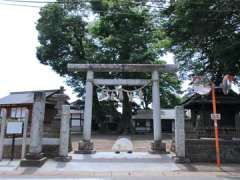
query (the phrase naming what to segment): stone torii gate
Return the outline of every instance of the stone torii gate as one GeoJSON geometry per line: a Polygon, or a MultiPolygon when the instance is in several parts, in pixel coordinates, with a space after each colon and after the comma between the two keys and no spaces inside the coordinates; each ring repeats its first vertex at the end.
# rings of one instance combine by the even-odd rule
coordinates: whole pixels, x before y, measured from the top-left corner
{"type": "Polygon", "coordinates": [[[158,153],[165,150],[165,146],[162,142],[161,122],[160,117],[160,104],[159,81],[159,72],[176,72],[176,65],[170,64],[163,65],[151,64],[68,64],[68,70],[74,72],[87,72],[86,85],[86,90],[84,116],[83,137],[83,141],[79,141],[78,151],[75,153],[82,153],[86,154],[95,152],[93,144],[91,140],[92,111],[93,89],[93,85],[117,85],[132,86],[145,85],[152,81],[152,98],[153,118],[153,122],[154,140],[151,146],[151,151],[154,153],[158,153]],[[152,73],[152,80],[142,79],[94,79],[94,72],[137,72],[152,73]]]}

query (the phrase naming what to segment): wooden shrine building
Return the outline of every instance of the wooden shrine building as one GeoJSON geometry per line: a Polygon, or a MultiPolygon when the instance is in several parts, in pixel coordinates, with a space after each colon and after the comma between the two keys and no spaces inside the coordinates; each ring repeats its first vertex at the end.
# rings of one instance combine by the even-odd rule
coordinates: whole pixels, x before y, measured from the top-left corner
{"type": "MultiPolygon", "coordinates": [[[[209,94],[203,95],[196,94],[187,99],[183,104],[186,113],[185,118],[186,147],[186,155],[193,161],[203,161],[207,162],[211,161],[215,161],[215,138],[214,133],[213,120],[211,120],[212,106],[212,102],[211,91],[209,94]]],[[[240,108],[240,95],[231,90],[228,95],[224,95],[221,88],[216,88],[216,93],[217,113],[221,114],[221,120],[218,121],[220,144],[220,148],[221,158],[223,162],[240,162],[240,108]]]]}

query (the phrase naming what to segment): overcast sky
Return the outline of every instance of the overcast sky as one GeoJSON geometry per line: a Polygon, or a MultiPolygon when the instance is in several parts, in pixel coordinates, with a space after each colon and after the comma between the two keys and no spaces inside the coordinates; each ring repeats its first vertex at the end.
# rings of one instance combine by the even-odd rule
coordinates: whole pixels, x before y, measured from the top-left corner
{"type": "MultiPolygon", "coordinates": [[[[37,36],[37,32],[35,28],[36,23],[39,16],[39,8],[22,7],[14,6],[9,6],[0,4],[0,98],[4,96],[9,94],[9,92],[20,91],[38,90],[49,89],[56,89],[63,85],[67,89],[66,93],[70,96],[72,101],[76,99],[75,95],[72,91],[70,87],[67,86],[63,79],[57,74],[48,66],[43,65],[39,63],[36,57],[36,46],[38,45],[37,36]]],[[[173,58],[171,54],[163,58],[169,63],[173,63],[173,58]]]]}

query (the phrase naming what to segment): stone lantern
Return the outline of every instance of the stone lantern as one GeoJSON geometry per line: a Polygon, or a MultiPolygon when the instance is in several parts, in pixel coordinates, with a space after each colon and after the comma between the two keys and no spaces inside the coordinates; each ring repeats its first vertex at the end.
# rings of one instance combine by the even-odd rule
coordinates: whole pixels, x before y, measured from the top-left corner
{"type": "Polygon", "coordinates": [[[68,96],[65,94],[64,93],[65,90],[64,87],[60,87],[60,92],[56,94],[55,93],[52,97],[52,99],[56,101],[55,110],[56,108],[56,114],[52,122],[52,128],[56,130],[57,130],[58,134],[60,129],[60,125],[62,110],[62,105],[66,104],[66,101],[69,100],[69,96],[68,96]]]}

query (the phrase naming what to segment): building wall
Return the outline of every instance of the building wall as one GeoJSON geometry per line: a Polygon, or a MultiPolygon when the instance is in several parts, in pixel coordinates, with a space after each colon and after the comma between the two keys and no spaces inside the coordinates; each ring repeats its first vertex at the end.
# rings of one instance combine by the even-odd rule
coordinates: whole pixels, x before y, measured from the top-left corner
{"type": "MultiPolygon", "coordinates": [[[[215,138],[214,130],[213,121],[210,117],[211,112],[212,114],[211,107],[193,107],[191,111],[191,118],[185,121],[185,129],[186,141],[185,139],[186,157],[188,158],[193,162],[216,162],[216,150],[214,136],[215,138]]],[[[218,112],[221,112],[222,119],[219,122],[218,120],[219,130],[221,161],[224,163],[240,163],[240,140],[231,140],[234,139],[239,139],[240,135],[240,131],[239,127],[236,122],[240,119],[239,116],[239,110],[233,106],[225,106],[221,109],[218,105],[218,112]]]]}

